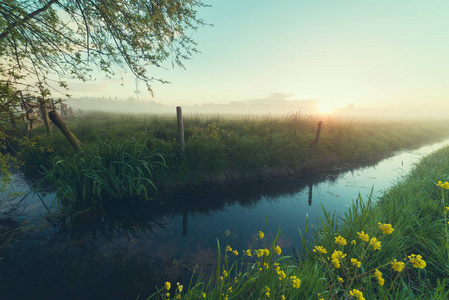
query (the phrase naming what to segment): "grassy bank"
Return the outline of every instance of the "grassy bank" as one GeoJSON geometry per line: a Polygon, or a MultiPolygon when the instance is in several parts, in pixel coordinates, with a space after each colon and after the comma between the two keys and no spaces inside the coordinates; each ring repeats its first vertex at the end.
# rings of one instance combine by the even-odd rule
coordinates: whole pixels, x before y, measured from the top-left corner
{"type": "Polygon", "coordinates": [[[449,235],[448,231],[449,209],[449,184],[437,184],[449,180],[449,146],[423,159],[404,180],[397,183],[379,199],[357,199],[344,216],[337,216],[327,213],[319,221],[320,226],[315,230],[313,242],[305,246],[301,254],[294,257],[282,255],[282,250],[276,243],[277,236],[273,241],[266,241],[263,232],[255,233],[254,241],[249,249],[234,249],[222,245],[215,274],[206,282],[202,281],[200,276],[194,276],[192,281],[179,284],[161,281],[159,293],[149,298],[214,299],[449,299],[449,235]]]}
{"type": "Polygon", "coordinates": [[[437,140],[448,135],[447,126],[439,122],[372,122],[330,118],[324,119],[319,141],[315,145],[318,118],[297,114],[281,117],[245,117],[189,116],[184,119],[186,147],[185,152],[181,152],[177,138],[177,123],[175,117],[153,115],[147,116],[93,113],[68,121],[69,126],[83,145],[83,151],[76,155],[61,133],[55,130],[51,136],[37,136],[29,146],[21,148],[20,156],[30,170],[34,165],[37,172],[41,166],[47,167],[47,179],[57,190],[60,197],[88,201],[94,198],[138,196],[146,197],[157,188],[161,191],[170,191],[193,187],[207,187],[262,180],[275,180],[312,174],[321,174],[373,162],[398,150],[437,140]],[[145,184],[132,185],[138,181],[145,184]],[[146,188],[139,191],[139,185],[146,188]]]}

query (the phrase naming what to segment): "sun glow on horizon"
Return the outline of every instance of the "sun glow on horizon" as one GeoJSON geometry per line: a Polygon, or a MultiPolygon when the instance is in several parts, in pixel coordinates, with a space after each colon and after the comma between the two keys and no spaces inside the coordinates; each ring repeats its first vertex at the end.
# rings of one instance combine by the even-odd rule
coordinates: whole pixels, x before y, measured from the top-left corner
{"type": "Polygon", "coordinates": [[[320,101],[316,104],[315,108],[317,113],[320,114],[329,115],[327,114],[332,114],[334,111],[336,109],[340,106],[334,102],[324,101],[320,101]]]}

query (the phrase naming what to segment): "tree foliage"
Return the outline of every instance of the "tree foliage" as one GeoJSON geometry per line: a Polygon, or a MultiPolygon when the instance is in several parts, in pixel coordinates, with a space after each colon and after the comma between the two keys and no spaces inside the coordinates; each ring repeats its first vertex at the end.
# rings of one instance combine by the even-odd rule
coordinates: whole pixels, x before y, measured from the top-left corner
{"type": "Polygon", "coordinates": [[[146,74],[150,66],[160,67],[163,62],[170,60],[173,65],[182,66],[182,61],[190,58],[193,53],[197,52],[196,45],[191,36],[192,31],[205,24],[203,20],[197,17],[197,10],[206,5],[198,0],[1,0],[0,5],[0,69],[3,81],[16,81],[32,75],[39,82],[46,84],[53,79],[64,86],[64,80],[68,78],[89,79],[89,72],[94,68],[111,75],[120,68],[128,67],[138,78],[146,82],[150,92],[152,80],[164,81],[146,74]],[[56,75],[55,79],[51,75],[56,75]]]}

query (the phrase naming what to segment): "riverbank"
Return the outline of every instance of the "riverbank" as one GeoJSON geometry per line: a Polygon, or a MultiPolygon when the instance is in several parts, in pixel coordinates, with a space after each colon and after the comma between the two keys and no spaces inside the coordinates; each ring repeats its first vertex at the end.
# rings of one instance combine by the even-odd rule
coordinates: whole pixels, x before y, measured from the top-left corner
{"type": "Polygon", "coordinates": [[[177,137],[176,117],[160,116],[118,115],[102,113],[91,113],[69,121],[69,126],[83,144],[83,150],[76,155],[60,132],[55,132],[49,137],[37,136],[30,145],[22,148],[19,156],[25,163],[25,169],[40,172],[43,165],[46,169],[46,180],[54,187],[61,199],[65,199],[76,206],[91,205],[94,198],[96,204],[102,205],[105,198],[122,199],[133,197],[148,199],[156,192],[168,192],[197,189],[222,189],[237,183],[273,181],[309,175],[326,174],[377,161],[400,149],[416,147],[425,142],[431,142],[447,136],[447,126],[440,122],[373,122],[330,118],[323,120],[320,136],[316,143],[318,118],[296,114],[283,117],[245,117],[189,116],[184,119],[185,137],[185,151],[181,151],[177,137]]]}
{"type": "Polygon", "coordinates": [[[276,244],[278,236],[271,240],[267,240],[262,231],[254,233],[254,240],[249,249],[231,249],[222,244],[216,271],[209,282],[203,282],[200,277],[194,277],[192,282],[181,283],[183,289],[173,283],[159,286],[160,292],[152,297],[166,299],[179,295],[183,299],[198,299],[203,297],[209,299],[321,299],[347,298],[352,299],[449,299],[449,288],[447,280],[449,276],[449,235],[448,230],[449,184],[444,184],[449,178],[449,146],[422,159],[408,175],[389,189],[378,199],[357,199],[344,215],[336,216],[335,213],[325,212],[318,228],[306,230],[302,238],[305,245],[306,234],[314,234],[314,243],[304,246],[302,253],[292,257],[282,256],[282,249],[276,244]]]}

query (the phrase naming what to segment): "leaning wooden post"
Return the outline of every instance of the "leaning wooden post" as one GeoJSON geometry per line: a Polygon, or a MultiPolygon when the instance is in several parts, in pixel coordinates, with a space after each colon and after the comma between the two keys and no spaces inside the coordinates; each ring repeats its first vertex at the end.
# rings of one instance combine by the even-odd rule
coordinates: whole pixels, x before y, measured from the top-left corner
{"type": "Polygon", "coordinates": [[[316,133],[315,144],[317,144],[319,139],[320,133],[321,131],[322,121],[319,121],[317,131],[316,133]]]}
{"type": "Polygon", "coordinates": [[[38,100],[40,108],[42,119],[44,123],[46,129],[46,133],[49,134],[51,133],[51,129],[50,124],[48,117],[49,117],[46,107],[47,106],[45,102],[44,98],[39,98],[38,100]]]}
{"type": "Polygon", "coordinates": [[[81,150],[81,144],[80,142],[70,130],[67,126],[64,121],[61,117],[57,112],[58,111],[52,111],[48,114],[51,120],[61,131],[69,141],[74,149],[77,151],[81,150]]]}
{"type": "Polygon", "coordinates": [[[176,106],[177,115],[178,133],[178,138],[180,145],[181,152],[184,152],[185,148],[184,131],[183,121],[182,114],[182,109],[179,105],[177,108],[176,106]]]}

